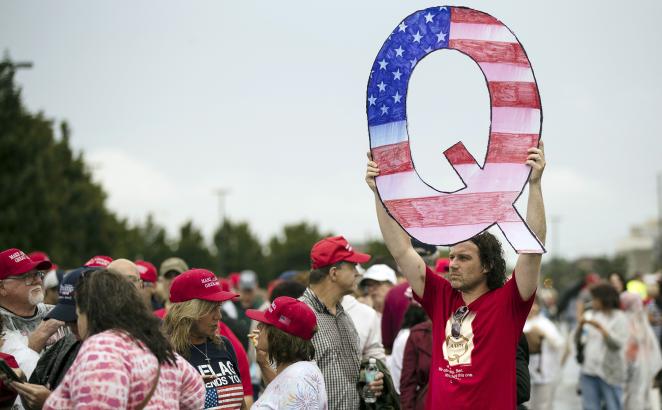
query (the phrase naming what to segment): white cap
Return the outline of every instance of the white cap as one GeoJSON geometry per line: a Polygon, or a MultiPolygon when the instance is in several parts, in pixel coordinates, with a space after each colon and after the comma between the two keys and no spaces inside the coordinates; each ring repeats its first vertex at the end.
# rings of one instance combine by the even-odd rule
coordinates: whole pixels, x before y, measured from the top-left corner
{"type": "Polygon", "coordinates": [[[43,279],[43,283],[44,289],[55,288],[57,289],[59,282],[58,280],[56,271],[53,269],[49,271],[46,274],[43,279]]]}
{"type": "Polygon", "coordinates": [[[245,270],[240,273],[239,284],[239,289],[244,290],[251,290],[257,288],[258,283],[257,280],[257,276],[255,272],[251,270],[245,270]]]}
{"type": "Polygon", "coordinates": [[[397,282],[395,271],[387,265],[383,264],[375,264],[367,269],[363,275],[360,282],[368,279],[373,280],[380,282],[389,282],[395,286],[397,282]]]}

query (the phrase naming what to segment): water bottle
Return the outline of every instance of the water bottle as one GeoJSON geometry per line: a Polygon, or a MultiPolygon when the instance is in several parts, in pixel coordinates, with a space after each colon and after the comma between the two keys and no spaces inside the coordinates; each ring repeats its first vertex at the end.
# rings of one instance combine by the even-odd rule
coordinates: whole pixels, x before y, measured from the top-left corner
{"type": "Polygon", "coordinates": [[[376,364],[376,359],[371,357],[369,360],[369,364],[365,370],[365,375],[366,385],[364,388],[364,401],[367,403],[376,403],[376,397],[374,393],[367,385],[374,381],[378,372],[378,368],[376,364]]]}

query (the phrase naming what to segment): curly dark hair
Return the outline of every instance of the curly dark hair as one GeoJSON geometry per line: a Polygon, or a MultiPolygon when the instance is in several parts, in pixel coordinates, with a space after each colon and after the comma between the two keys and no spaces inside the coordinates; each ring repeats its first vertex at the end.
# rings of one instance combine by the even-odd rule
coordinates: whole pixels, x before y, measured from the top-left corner
{"type": "Polygon", "coordinates": [[[311,340],[305,340],[296,336],[291,335],[271,325],[263,324],[267,332],[267,338],[269,349],[269,361],[276,364],[293,363],[300,361],[308,361],[313,360],[316,352],[311,340]]]}
{"type": "Polygon", "coordinates": [[[135,340],[142,342],[157,358],[160,364],[169,363],[174,365],[176,361],[174,350],[161,329],[160,321],[148,308],[141,298],[135,286],[119,274],[104,269],[85,271],[75,288],[76,305],[80,313],[87,314],[87,336],[95,335],[104,331],[114,329],[123,331],[135,340]]]}
{"type": "Polygon", "coordinates": [[[609,310],[620,309],[620,299],[618,291],[610,284],[606,283],[600,283],[590,288],[590,292],[593,299],[599,299],[602,305],[605,310],[609,310]]]}
{"type": "Polygon", "coordinates": [[[410,328],[414,326],[427,320],[428,317],[423,307],[415,303],[411,303],[405,313],[401,326],[402,329],[410,328]]]}
{"type": "Polygon", "coordinates": [[[503,250],[500,241],[493,235],[486,231],[473,237],[469,240],[478,247],[480,260],[483,267],[488,270],[487,277],[487,285],[490,290],[494,290],[503,286],[506,280],[506,263],[503,254],[503,250]]]}

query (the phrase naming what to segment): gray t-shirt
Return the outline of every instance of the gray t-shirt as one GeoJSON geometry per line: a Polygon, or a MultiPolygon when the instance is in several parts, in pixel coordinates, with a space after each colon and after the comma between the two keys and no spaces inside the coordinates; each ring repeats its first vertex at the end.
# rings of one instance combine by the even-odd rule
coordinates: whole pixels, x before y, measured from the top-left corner
{"type": "Polygon", "coordinates": [[[8,331],[17,331],[24,336],[29,336],[42,321],[44,317],[53,307],[53,305],[48,305],[41,303],[36,306],[38,307],[34,316],[26,317],[19,316],[12,312],[0,306],[0,314],[2,317],[4,325],[4,329],[8,331]]]}

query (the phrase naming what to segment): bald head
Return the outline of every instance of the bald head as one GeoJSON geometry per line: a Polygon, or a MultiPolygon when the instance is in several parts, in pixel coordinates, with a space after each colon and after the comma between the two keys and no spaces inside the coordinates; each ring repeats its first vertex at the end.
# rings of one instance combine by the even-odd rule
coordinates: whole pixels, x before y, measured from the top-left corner
{"type": "Polygon", "coordinates": [[[140,278],[140,273],[136,265],[131,261],[127,259],[116,259],[107,266],[107,270],[121,275],[131,282],[137,287],[140,288],[141,283],[140,278]]]}

